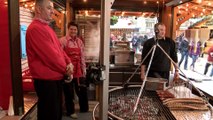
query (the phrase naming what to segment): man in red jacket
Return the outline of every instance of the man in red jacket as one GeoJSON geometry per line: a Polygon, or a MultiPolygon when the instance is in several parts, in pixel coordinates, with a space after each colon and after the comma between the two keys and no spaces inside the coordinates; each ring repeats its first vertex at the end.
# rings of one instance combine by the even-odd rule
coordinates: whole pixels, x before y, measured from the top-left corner
{"type": "Polygon", "coordinates": [[[34,81],[34,86],[38,97],[37,112],[37,120],[61,120],[62,116],[62,81],[64,78],[64,76],[70,76],[73,72],[73,66],[69,58],[63,51],[61,47],[58,39],[54,31],[49,27],[49,23],[51,19],[51,15],[53,14],[53,3],[48,0],[36,0],[35,7],[35,18],[27,29],[26,38],[27,56],[30,70],[32,77],[34,81]]]}
{"type": "MultiPolygon", "coordinates": [[[[204,74],[206,75],[208,71],[210,65],[213,65],[213,46],[211,46],[208,51],[208,55],[207,62],[205,66],[204,74]]],[[[210,74],[211,78],[213,75],[213,67],[210,74]]]]}

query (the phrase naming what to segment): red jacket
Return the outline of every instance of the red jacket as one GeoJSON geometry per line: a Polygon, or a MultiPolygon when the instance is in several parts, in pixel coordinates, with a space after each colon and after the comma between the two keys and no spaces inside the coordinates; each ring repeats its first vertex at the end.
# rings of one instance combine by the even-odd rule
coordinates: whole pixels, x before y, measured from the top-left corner
{"type": "Polygon", "coordinates": [[[208,62],[213,62],[213,46],[211,46],[208,51],[208,62]]]}
{"type": "Polygon", "coordinates": [[[66,67],[69,62],[70,64],[70,60],[63,50],[60,45],[60,43],[54,31],[49,27],[47,23],[43,21],[38,19],[34,19],[33,21],[27,29],[26,38],[27,56],[30,70],[32,77],[37,79],[52,80],[61,80],[66,72],[66,67]]]}

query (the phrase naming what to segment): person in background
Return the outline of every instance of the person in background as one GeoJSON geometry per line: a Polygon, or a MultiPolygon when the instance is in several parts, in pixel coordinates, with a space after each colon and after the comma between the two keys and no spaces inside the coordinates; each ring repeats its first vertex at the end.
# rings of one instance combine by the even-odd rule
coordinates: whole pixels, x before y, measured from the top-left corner
{"type": "MultiPolygon", "coordinates": [[[[158,43],[171,58],[176,64],[174,64],[175,69],[174,80],[178,80],[179,76],[177,62],[177,55],[175,42],[171,39],[167,37],[165,37],[166,28],[164,24],[162,23],[159,23],[155,24],[154,28],[156,36],[146,41],[144,44],[142,52],[142,60],[143,60],[153,46],[158,42],[158,43]]],[[[156,47],[156,50],[154,54],[150,69],[148,75],[148,77],[163,78],[169,80],[171,66],[171,62],[167,56],[163,52],[159,47],[156,47]]],[[[141,79],[144,80],[145,76],[145,71],[146,71],[149,64],[151,58],[151,54],[149,54],[149,55],[142,65],[141,68],[141,79]]]]}
{"type": "Polygon", "coordinates": [[[131,41],[132,43],[132,48],[134,52],[136,52],[138,45],[138,38],[137,34],[135,34],[132,39],[131,41]]]}
{"type": "Polygon", "coordinates": [[[35,17],[32,22],[29,26],[26,33],[26,46],[29,69],[32,76],[34,82],[34,86],[36,93],[38,97],[37,110],[37,120],[62,120],[62,83],[64,79],[64,76],[71,76],[73,71],[73,67],[69,58],[66,54],[61,48],[60,43],[54,31],[49,27],[49,23],[52,19],[51,17],[53,13],[53,3],[48,0],[35,0],[35,17]]]}
{"type": "Polygon", "coordinates": [[[60,41],[63,48],[69,57],[74,67],[73,79],[71,83],[65,83],[63,89],[64,87],[65,102],[67,114],[69,116],[72,118],[77,119],[78,117],[76,113],[75,114],[74,97],[74,91],[75,91],[79,99],[80,112],[87,112],[89,107],[88,106],[87,87],[85,81],[86,72],[86,68],[84,52],[84,46],[82,40],[77,36],[78,30],[78,25],[73,22],[70,22],[68,25],[68,31],[67,35],[61,38],[60,41]]]}
{"type": "Polygon", "coordinates": [[[207,41],[205,41],[202,46],[201,49],[202,47],[202,51],[200,57],[202,57],[203,59],[205,52],[205,50],[207,46],[207,41]]]}
{"type": "Polygon", "coordinates": [[[145,45],[144,44],[148,39],[147,35],[145,35],[141,37],[141,46],[145,45]]]}
{"type": "Polygon", "coordinates": [[[198,42],[192,41],[190,45],[189,54],[192,59],[192,62],[190,66],[191,70],[194,71],[195,65],[195,63],[201,53],[201,43],[199,40],[198,42]]]}
{"type": "Polygon", "coordinates": [[[189,46],[189,42],[187,38],[183,36],[183,39],[180,44],[180,49],[179,49],[181,54],[181,58],[179,62],[179,68],[184,59],[185,58],[184,66],[184,70],[187,70],[188,58],[189,46]]]}
{"type": "MultiPolygon", "coordinates": [[[[205,66],[204,73],[206,75],[208,71],[210,65],[213,65],[213,46],[211,46],[208,51],[208,55],[207,62],[205,66]]],[[[212,78],[213,74],[213,67],[210,75],[212,78]]]]}

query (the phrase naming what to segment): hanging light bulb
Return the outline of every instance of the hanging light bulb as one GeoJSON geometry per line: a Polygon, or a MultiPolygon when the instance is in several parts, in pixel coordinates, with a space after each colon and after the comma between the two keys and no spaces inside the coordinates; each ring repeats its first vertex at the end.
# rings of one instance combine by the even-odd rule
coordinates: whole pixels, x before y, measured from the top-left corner
{"type": "Polygon", "coordinates": [[[145,4],[147,4],[147,1],[142,2],[145,4]]]}

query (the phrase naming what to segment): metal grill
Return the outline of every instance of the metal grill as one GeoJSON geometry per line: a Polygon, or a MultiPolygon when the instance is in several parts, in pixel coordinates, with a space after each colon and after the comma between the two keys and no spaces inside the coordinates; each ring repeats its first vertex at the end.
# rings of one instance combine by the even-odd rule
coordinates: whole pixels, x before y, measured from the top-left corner
{"type": "Polygon", "coordinates": [[[133,109],[136,102],[137,97],[140,90],[140,87],[138,86],[132,86],[134,87],[122,88],[117,88],[110,90],[109,95],[109,116],[113,118],[114,119],[135,120],[176,120],[175,118],[167,107],[163,106],[163,105],[156,92],[154,91],[146,91],[144,90],[140,99],[138,106],[138,108],[134,114],[133,113],[133,109]]]}

